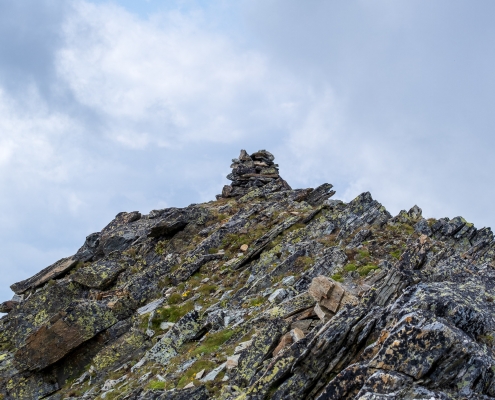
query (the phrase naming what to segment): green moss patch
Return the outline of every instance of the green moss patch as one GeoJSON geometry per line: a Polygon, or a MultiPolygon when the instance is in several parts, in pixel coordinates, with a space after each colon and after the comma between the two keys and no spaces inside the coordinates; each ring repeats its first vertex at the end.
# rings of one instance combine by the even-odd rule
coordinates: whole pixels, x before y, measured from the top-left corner
{"type": "Polygon", "coordinates": [[[357,268],[356,264],[352,263],[350,263],[345,266],[344,265],[344,270],[348,272],[352,272],[357,270],[357,268]]]}
{"type": "Polygon", "coordinates": [[[192,355],[206,354],[210,354],[217,351],[221,345],[227,341],[236,332],[233,330],[225,330],[208,335],[199,347],[192,351],[192,355]]]}
{"type": "Polygon", "coordinates": [[[358,272],[360,275],[361,276],[366,276],[372,271],[379,269],[379,267],[375,265],[371,264],[368,264],[359,268],[358,267],[358,272]]]}
{"type": "Polygon", "coordinates": [[[216,285],[208,284],[204,284],[206,285],[202,285],[198,290],[199,293],[203,295],[209,295],[217,290],[217,286],[216,285]]]}
{"type": "Polygon", "coordinates": [[[160,308],[156,310],[155,315],[152,321],[152,325],[154,329],[158,329],[162,321],[163,322],[170,322],[175,323],[183,316],[194,309],[194,304],[190,301],[180,305],[172,305],[168,307],[160,308]]]}
{"type": "Polygon", "coordinates": [[[148,383],[147,388],[151,390],[165,390],[166,386],[166,382],[157,380],[153,380],[148,383]]]}
{"type": "Polygon", "coordinates": [[[256,307],[260,305],[261,305],[266,302],[266,298],[265,298],[261,296],[254,298],[249,300],[249,303],[248,303],[250,307],[256,307]]]}

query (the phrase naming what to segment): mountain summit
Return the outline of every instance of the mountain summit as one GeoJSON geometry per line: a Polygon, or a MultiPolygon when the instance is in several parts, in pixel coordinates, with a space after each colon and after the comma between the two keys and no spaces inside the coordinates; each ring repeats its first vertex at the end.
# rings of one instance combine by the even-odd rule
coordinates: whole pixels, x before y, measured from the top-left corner
{"type": "Polygon", "coordinates": [[[104,229],[88,236],[77,253],[54,263],[32,277],[11,286],[16,295],[0,307],[6,314],[0,320],[0,399],[86,399],[169,400],[354,399],[367,400],[400,399],[495,399],[495,241],[490,228],[477,229],[462,218],[425,219],[417,206],[394,217],[367,192],[348,203],[335,199],[331,183],[312,189],[293,189],[281,178],[272,154],[264,149],[250,155],[242,149],[227,179],[232,181],[213,202],[156,210],[144,215],[137,211],[119,213],[104,229]]]}

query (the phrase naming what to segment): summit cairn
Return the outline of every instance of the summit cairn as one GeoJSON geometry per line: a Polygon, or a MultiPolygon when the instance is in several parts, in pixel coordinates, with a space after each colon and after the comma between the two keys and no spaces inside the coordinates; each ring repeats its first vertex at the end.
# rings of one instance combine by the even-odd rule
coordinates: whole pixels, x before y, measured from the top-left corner
{"type": "Polygon", "coordinates": [[[275,156],[266,150],[260,150],[250,155],[245,150],[241,150],[239,157],[232,160],[232,172],[226,177],[233,182],[223,187],[222,194],[217,196],[219,198],[238,198],[243,196],[253,189],[259,188],[269,184],[274,187],[269,191],[286,190],[291,190],[290,186],[279,176],[278,164],[274,163],[275,156]]]}

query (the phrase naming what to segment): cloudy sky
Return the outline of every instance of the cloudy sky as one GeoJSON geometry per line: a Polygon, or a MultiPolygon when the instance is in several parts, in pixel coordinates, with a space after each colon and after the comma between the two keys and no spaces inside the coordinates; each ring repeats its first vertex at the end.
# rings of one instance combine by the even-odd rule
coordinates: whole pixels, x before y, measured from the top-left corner
{"type": "Polygon", "coordinates": [[[265,148],[275,154],[283,177],[295,188],[333,183],[339,198],[347,201],[368,190],[394,214],[418,203],[427,217],[462,216],[479,226],[495,226],[494,187],[495,97],[495,5],[494,1],[420,0],[411,1],[247,0],[123,0],[119,1],[75,0],[0,0],[0,269],[0,301],[12,297],[8,285],[28,277],[62,257],[74,254],[89,233],[101,230],[119,211],[140,211],[210,201],[226,182],[230,161],[243,147],[249,152],[265,148]]]}

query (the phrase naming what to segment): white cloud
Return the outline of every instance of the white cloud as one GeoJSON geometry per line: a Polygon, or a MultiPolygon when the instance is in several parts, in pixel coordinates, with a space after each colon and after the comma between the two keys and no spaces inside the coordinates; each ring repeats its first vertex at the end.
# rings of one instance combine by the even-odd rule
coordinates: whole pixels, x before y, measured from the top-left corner
{"type": "MultiPolygon", "coordinates": [[[[252,97],[264,102],[262,91],[267,83],[270,88],[265,61],[259,54],[238,48],[227,37],[206,30],[199,16],[187,16],[174,12],[158,16],[150,20],[141,20],[115,5],[96,5],[78,1],[75,13],[68,18],[64,26],[65,46],[58,52],[57,63],[59,74],[81,104],[88,106],[105,116],[108,127],[106,133],[123,144],[132,147],[142,147],[150,143],[165,143],[204,140],[215,142],[229,142],[242,135],[237,117],[240,108],[245,108],[245,101],[252,97]],[[139,132],[137,143],[129,141],[129,129],[139,132]]],[[[253,108],[261,106],[250,103],[253,108]]]]}
{"type": "Polygon", "coordinates": [[[11,180],[22,176],[22,180],[27,184],[34,184],[39,179],[51,181],[62,182],[68,179],[67,169],[70,165],[73,154],[68,154],[71,149],[67,149],[61,154],[59,146],[64,146],[64,136],[70,132],[75,133],[75,123],[65,115],[48,111],[34,89],[29,92],[29,104],[13,99],[6,93],[0,89],[0,129],[2,133],[0,140],[2,167],[0,171],[0,180],[11,180]],[[15,172],[14,177],[11,172],[15,172]]]}

